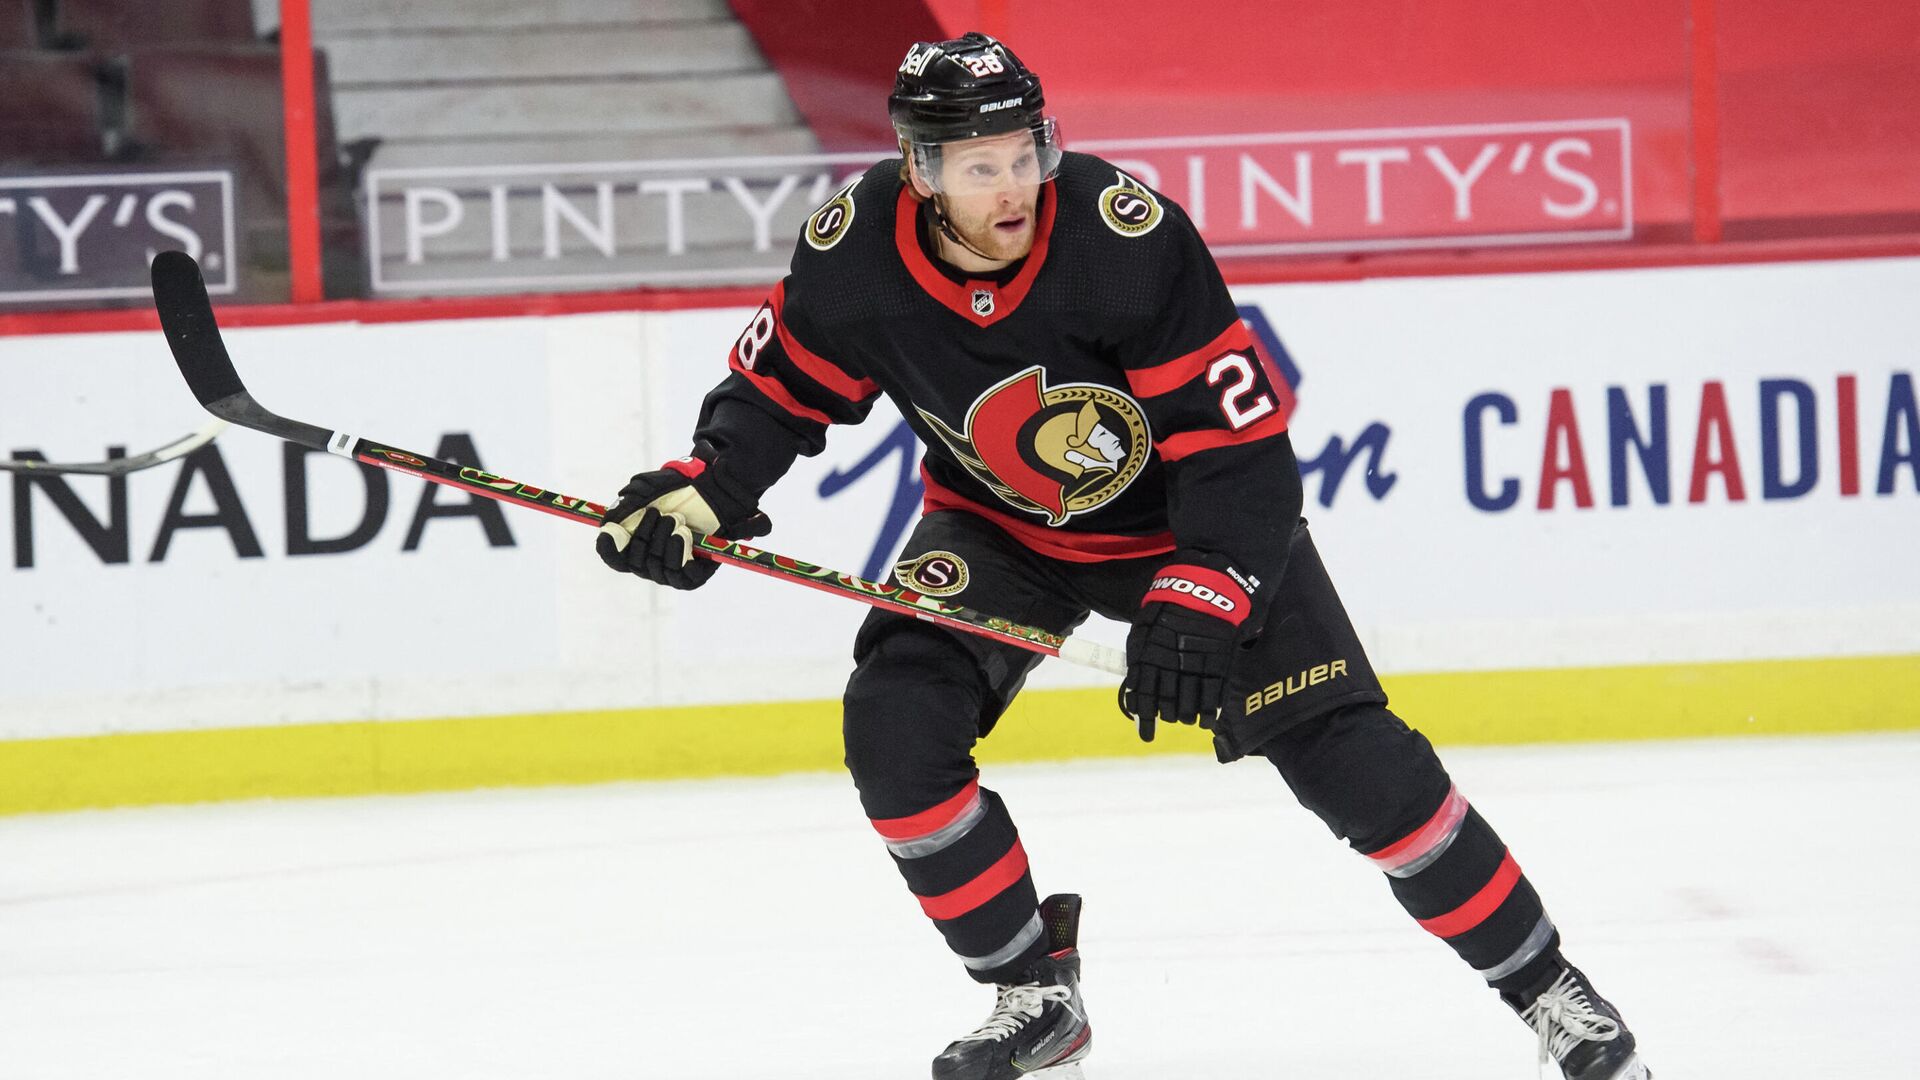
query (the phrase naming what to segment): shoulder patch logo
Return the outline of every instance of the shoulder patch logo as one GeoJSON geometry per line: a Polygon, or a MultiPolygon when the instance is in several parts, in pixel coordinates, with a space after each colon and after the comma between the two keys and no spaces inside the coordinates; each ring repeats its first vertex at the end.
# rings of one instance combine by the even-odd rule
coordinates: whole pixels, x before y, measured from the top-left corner
{"type": "Polygon", "coordinates": [[[970,573],[966,563],[957,554],[946,551],[931,551],[914,560],[897,563],[893,571],[896,579],[903,586],[929,596],[946,597],[957,594],[966,588],[970,579],[970,573]]]}
{"type": "Polygon", "coordinates": [[[825,251],[837,244],[847,233],[855,216],[855,204],[852,198],[853,191],[865,176],[854,180],[839,191],[808,218],[804,233],[806,242],[816,250],[825,251]]]}
{"type": "Polygon", "coordinates": [[[1164,216],[1163,207],[1146,187],[1124,173],[1116,171],[1118,182],[1102,191],[1097,202],[1102,219],[1114,232],[1127,237],[1137,237],[1152,231],[1164,216]]]}

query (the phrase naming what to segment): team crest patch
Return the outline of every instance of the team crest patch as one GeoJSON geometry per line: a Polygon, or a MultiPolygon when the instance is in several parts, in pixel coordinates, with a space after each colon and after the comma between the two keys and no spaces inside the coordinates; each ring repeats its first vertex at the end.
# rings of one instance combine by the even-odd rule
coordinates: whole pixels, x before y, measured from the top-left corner
{"type": "Polygon", "coordinates": [[[1143,470],[1152,444],[1143,409],[1131,397],[1109,386],[1087,382],[1048,386],[1043,369],[1036,365],[988,389],[973,402],[960,432],[923,409],[919,413],[968,471],[1006,503],[1022,511],[1044,515],[1049,526],[1060,526],[1075,514],[1090,512],[1123,492],[1143,470]]]}
{"type": "Polygon", "coordinates": [[[1123,236],[1134,237],[1143,235],[1153,230],[1159,223],[1164,215],[1163,207],[1148,189],[1124,173],[1116,172],[1118,182],[1102,191],[1098,201],[1101,217],[1110,229],[1123,236]]]}
{"type": "Polygon", "coordinates": [[[972,292],[971,307],[975,314],[982,317],[986,317],[993,314],[995,307],[994,293],[988,289],[977,289],[972,292]]]}
{"type": "Polygon", "coordinates": [[[931,551],[913,560],[896,564],[893,571],[896,579],[902,585],[926,595],[938,597],[952,596],[964,590],[970,579],[970,572],[965,562],[955,553],[944,551],[931,551]]]}
{"type": "Polygon", "coordinates": [[[851,195],[864,176],[854,180],[839,191],[809,217],[804,232],[806,242],[816,250],[825,251],[837,244],[848,232],[855,215],[855,205],[851,195]]]}

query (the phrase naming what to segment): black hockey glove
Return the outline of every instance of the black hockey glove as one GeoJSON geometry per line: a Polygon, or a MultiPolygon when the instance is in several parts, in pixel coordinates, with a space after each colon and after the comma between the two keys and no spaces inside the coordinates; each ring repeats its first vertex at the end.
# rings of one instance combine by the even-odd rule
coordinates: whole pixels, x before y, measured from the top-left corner
{"type": "Polygon", "coordinates": [[[674,466],[635,475],[621,491],[619,501],[609,509],[596,543],[597,554],[611,568],[684,591],[697,588],[709,580],[719,564],[692,556],[693,531],[739,540],[765,535],[772,527],[766,515],[748,507],[734,505],[698,480],[705,464],[697,459],[683,459],[674,466]]]}
{"type": "Polygon", "coordinates": [[[1136,721],[1142,741],[1154,739],[1154,721],[1194,724],[1211,729],[1221,709],[1229,667],[1251,607],[1250,597],[1224,559],[1177,551],[1175,559],[1156,574],[1135,617],[1127,644],[1128,672],[1119,693],[1119,708],[1136,721]],[[1219,567],[1200,565],[1200,558],[1219,567]]]}

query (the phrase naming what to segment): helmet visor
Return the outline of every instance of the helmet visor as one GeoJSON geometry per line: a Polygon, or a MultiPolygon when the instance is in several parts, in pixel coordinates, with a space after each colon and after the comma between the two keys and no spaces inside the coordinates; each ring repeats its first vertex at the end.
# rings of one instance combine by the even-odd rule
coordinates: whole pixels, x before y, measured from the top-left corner
{"type": "Polygon", "coordinates": [[[908,145],[918,177],[936,193],[956,196],[985,194],[1038,186],[1056,176],[1062,155],[1054,119],[1045,116],[1028,128],[1003,134],[932,144],[915,142],[908,145]]]}

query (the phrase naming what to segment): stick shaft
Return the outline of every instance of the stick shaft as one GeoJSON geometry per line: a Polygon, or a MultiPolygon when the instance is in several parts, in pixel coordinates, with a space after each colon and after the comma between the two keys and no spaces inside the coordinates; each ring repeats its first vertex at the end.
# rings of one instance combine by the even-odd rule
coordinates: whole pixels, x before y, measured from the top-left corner
{"type": "MultiPolygon", "coordinates": [[[[1088,642],[1076,642],[1063,654],[1068,637],[948,603],[897,585],[871,581],[740,542],[694,532],[696,556],[912,616],[1047,655],[1063,656],[1071,662],[1116,674],[1125,674],[1124,658],[1116,650],[1088,642]]],[[[332,451],[372,465],[596,527],[605,524],[605,506],[495,474],[337,432],[329,441],[329,449],[344,443],[349,449],[332,451]]]]}
{"type": "MultiPolygon", "coordinates": [[[[606,506],[467,466],[280,416],[265,409],[247,391],[225,349],[198,266],[184,253],[168,252],[156,257],[152,269],[156,307],[180,371],[201,404],[220,419],[301,445],[599,528],[605,522],[606,506]]],[[[1065,656],[1069,661],[1116,674],[1125,673],[1125,657],[1115,649],[1067,637],[979,612],[896,585],[874,582],[734,541],[695,534],[694,555],[827,592],[1046,655],[1065,656]]]]}

